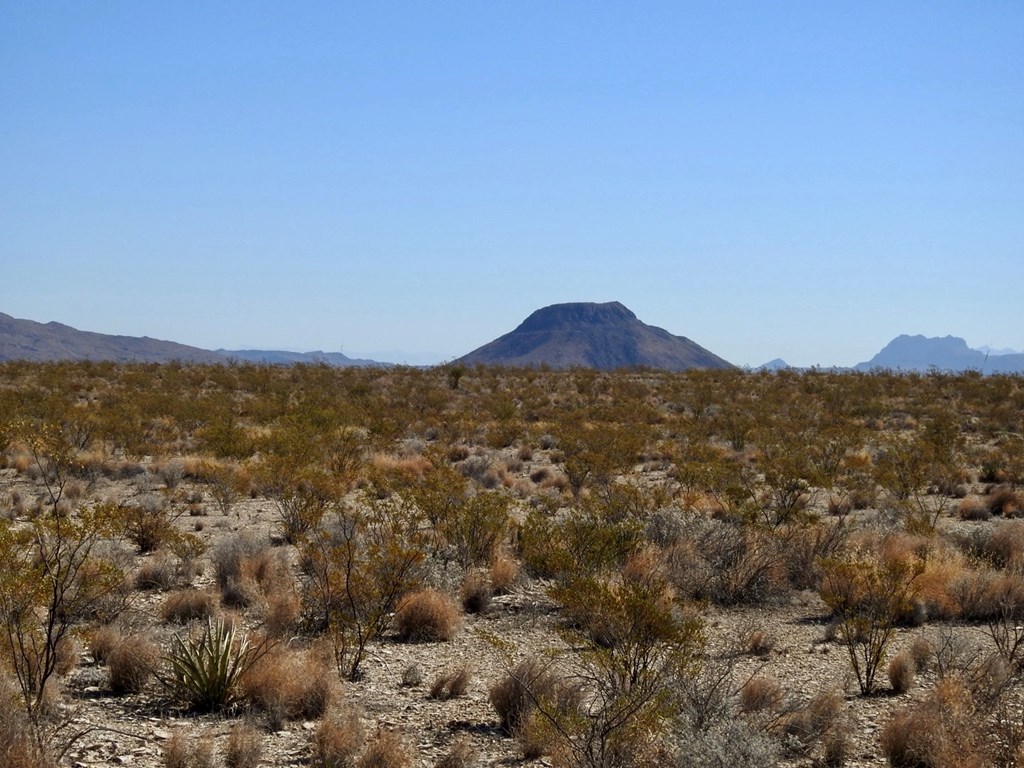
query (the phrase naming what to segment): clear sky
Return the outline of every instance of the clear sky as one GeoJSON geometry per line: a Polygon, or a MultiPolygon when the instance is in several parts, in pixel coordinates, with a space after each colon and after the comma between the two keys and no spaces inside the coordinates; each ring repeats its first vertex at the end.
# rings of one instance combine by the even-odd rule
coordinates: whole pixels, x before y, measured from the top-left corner
{"type": "Polygon", "coordinates": [[[538,307],[565,301],[621,301],[643,320],[694,340],[733,363],[757,365],[777,356],[797,365],[847,365],[868,359],[898,333],[963,336],[972,345],[1024,348],[1024,4],[1017,0],[802,2],[491,2],[51,2],[0,3],[0,313],[107,333],[146,335],[205,347],[314,349],[414,363],[452,359],[510,330],[538,307]]]}

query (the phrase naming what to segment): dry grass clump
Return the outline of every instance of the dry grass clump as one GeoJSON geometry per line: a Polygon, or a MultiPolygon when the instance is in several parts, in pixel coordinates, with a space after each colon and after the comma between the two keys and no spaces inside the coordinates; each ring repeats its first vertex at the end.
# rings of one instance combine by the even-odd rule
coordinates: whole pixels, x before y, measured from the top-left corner
{"type": "Polygon", "coordinates": [[[491,563],[490,574],[490,583],[493,594],[498,595],[507,594],[519,580],[520,572],[519,562],[509,555],[503,552],[499,552],[491,563]]]}
{"type": "Polygon", "coordinates": [[[111,625],[101,625],[87,633],[86,638],[87,649],[96,664],[104,664],[112,651],[121,639],[121,632],[111,625]]]}
{"type": "Polygon", "coordinates": [[[166,598],[161,608],[161,618],[166,623],[186,624],[192,621],[209,619],[217,614],[218,602],[215,595],[205,590],[188,589],[172,593],[166,598]]]}
{"type": "Polygon", "coordinates": [[[357,768],[411,768],[413,761],[412,755],[402,739],[397,733],[379,728],[375,735],[371,738],[357,764],[357,768]]]}
{"type": "Polygon", "coordinates": [[[1008,612],[1018,612],[1024,603],[1024,578],[1012,572],[1003,572],[990,569],[968,573],[956,583],[956,589],[962,618],[975,621],[988,621],[1008,612]]]}
{"type": "Polygon", "coordinates": [[[211,551],[210,556],[218,588],[224,591],[231,583],[241,581],[243,577],[243,565],[250,560],[262,558],[266,552],[270,551],[268,544],[260,541],[253,535],[247,532],[243,532],[221,542],[211,551]]]}
{"type": "Polygon", "coordinates": [[[256,768],[262,756],[263,750],[263,736],[257,729],[247,722],[242,722],[235,725],[232,729],[225,749],[224,762],[225,768],[256,768]]]}
{"type": "Polygon", "coordinates": [[[846,728],[841,718],[843,711],[844,699],[842,694],[835,690],[827,690],[819,693],[803,706],[787,714],[781,724],[783,733],[793,741],[789,750],[797,752],[807,752],[819,741],[825,742],[827,751],[831,748],[838,756],[848,746],[846,728]]]}
{"type": "Polygon", "coordinates": [[[347,707],[343,707],[321,721],[313,736],[311,763],[316,768],[351,768],[356,765],[356,758],[365,741],[365,730],[359,717],[355,711],[347,707]]]}
{"type": "Polygon", "coordinates": [[[411,642],[449,641],[453,638],[459,625],[459,611],[453,600],[448,596],[433,589],[428,588],[407,594],[399,601],[394,618],[397,631],[401,640],[411,642]]]}
{"type": "Polygon", "coordinates": [[[990,490],[988,497],[988,509],[992,515],[1001,515],[1005,517],[1017,517],[1024,514],[1024,498],[1018,493],[1008,486],[998,486],[990,490]]]}
{"type": "Polygon", "coordinates": [[[460,592],[462,606],[466,613],[473,614],[484,613],[490,605],[493,593],[489,578],[478,571],[471,571],[465,576],[460,592]]]}
{"type": "Polygon", "coordinates": [[[55,768],[57,764],[38,743],[19,699],[20,695],[12,681],[5,676],[0,681],[0,764],[12,768],[55,768]]]}
{"type": "Polygon", "coordinates": [[[290,719],[317,720],[326,713],[336,695],[334,682],[335,676],[323,658],[313,653],[278,650],[265,654],[243,675],[240,684],[242,698],[253,708],[266,714],[271,729],[277,731],[290,719]]]}
{"type": "Polygon", "coordinates": [[[992,518],[992,513],[987,502],[977,497],[967,497],[960,501],[957,507],[957,513],[962,520],[971,521],[983,521],[992,518]]]}
{"type": "Polygon", "coordinates": [[[175,731],[165,744],[163,758],[164,768],[215,768],[213,742],[209,735],[205,735],[197,740],[186,737],[181,729],[175,731]]]}
{"type": "Polygon", "coordinates": [[[468,738],[463,735],[453,743],[448,752],[435,763],[435,768],[469,768],[477,763],[479,758],[478,752],[470,743],[468,738]]]}
{"type": "Polygon", "coordinates": [[[1018,570],[1024,568],[1024,521],[1014,521],[1001,522],[995,526],[995,530],[985,540],[981,542],[982,554],[990,558],[994,564],[1000,567],[1018,570]]]}
{"type": "Polygon", "coordinates": [[[745,652],[755,656],[763,657],[769,655],[775,647],[776,643],[776,639],[774,635],[761,629],[754,629],[747,634],[743,641],[743,648],[745,652]]]}
{"type": "Polygon", "coordinates": [[[894,768],[980,768],[986,764],[979,739],[985,737],[984,731],[977,728],[976,716],[970,691],[959,678],[953,676],[941,679],[926,700],[896,713],[882,729],[880,739],[883,752],[894,768]]]}
{"type": "Polygon", "coordinates": [[[429,697],[433,699],[447,699],[459,697],[466,694],[472,675],[470,665],[464,665],[456,670],[443,673],[437,676],[430,687],[429,697]]]}
{"type": "Polygon", "coordinates": [[[917,637],[909,648],[908,652],[914,664],[915,672],[922,673],[928,669],[932,659],[935,654],[935,648],[931,641],[925,637],[917,637]]]}
{"type": "Polygon", "coordinates": [[[509,735],[522,737],[526,729],[539,701],[559,711],[567,711],[576,707],[579,695],[578,690],[568,684],[547,665],[535,658],[528,658],[520,663],[490,688],[489,699],[499,718],[503,730],[509,735]]]}
{"type": "Polygon", "coordinates": [[[897,694],[902,694],[908,692],[912,686],[915,678],[916,666],[914,660],[909,651],[904,651],[892,658],[887,668],[888,678],[893,691],[897,694]]]}
{"type": "Polygon", "coordinates": [[[62,677],[71,673],[78,665],[80,661],[80,648],[77,639],[71,636],[65,636],[58,641],[55,650],[55,665],[54,670],[58,676],[62,677]]]}
{"type": "Polygon", "coordinates": [[[111,690],[119,694],[136,693],[142,690],[156,672],[161,658],[159,646],[147,634],[122,637],[110,650],[106,660],[111,690]]]}
{"type": "Polygon", "coordinates": [[[275,591],[267,596],[265,623],[266,631],[271,637],[280,638],[292,633],[298,623],[301,612],[301,599],[293,589],[287,588],[275,591]]]}
{"type": "Polygon", "coordinates": [[[171,553],[162,550],[155,553],[140,566],[136,572],[134,580],[136,588],[140,590],[154,590],[165,591],[178,584],[180,571],[176,559],[171,553]]]}
{"type": "Polygon", "coordinates": [[[763,677],[752,677],[739,691],[739,707],[742,712],[749,714],[776,710],[781,705],[783,698],[783,689],[777,681],[763,677]]]}
{"type": "Polygon", "coordinates": [[[971,565],[962,553],[951,546],[943,543],[935,543],[927,553],[923,570],[914,580],[915,597],[910,607],[915,614],[903,618],[919,623],[925,620],[945,620],[958,618],[962,609],[956,594],[957,585],[970,573],[971,565]]]}

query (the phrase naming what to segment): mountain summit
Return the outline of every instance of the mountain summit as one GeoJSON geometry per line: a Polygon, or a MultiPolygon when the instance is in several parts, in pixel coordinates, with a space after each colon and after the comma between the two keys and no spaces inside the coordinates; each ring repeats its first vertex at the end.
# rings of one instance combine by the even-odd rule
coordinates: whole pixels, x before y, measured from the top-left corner
{"type": "Polygon", "coordinates": [[[570,303],[553,305],[535,311],[514,330],[460,358],[458,362],[474,365],[536,366],[547,365],[553,368],[584,367],[606,370],[621,368],[644,367],[675,371],[697,368],[732,368],[731,364],[687,338],[673,335],[662,329],[642,323],[634,313],[618,302],[603,303],[570,303]]]}

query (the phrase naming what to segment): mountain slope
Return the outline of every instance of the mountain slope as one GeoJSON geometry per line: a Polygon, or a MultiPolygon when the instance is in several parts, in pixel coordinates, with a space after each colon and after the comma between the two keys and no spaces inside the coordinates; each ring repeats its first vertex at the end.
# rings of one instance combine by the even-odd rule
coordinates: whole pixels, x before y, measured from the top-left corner
{"type": "Polygon", "coordinates": [[[696,368],[731,368],[731,364],[685,337],[675,336],[660,328],[643,324],[629,309],[617,302],[604,303],[571,303],[554,305],[535,311],[516,329],[460,358],[460,363],[514,366],[548,365],[553,368],[584,367],[606,370],[619,368],[646,367],[675,371],[696,368]]]}
{"type": "Polygon", "coordinates": [[[234,360],[280,364],[309,363],[324,363],[338,367],[387,365],[367,360],[356,360],[339,353],[310,352],[300,353],[271,350],[221,350],[213,351],[177,343],[149,338],[102,334],[80,330],[57,322],[42,323],[14,318],[0,312],[0,360],[26,360],[38,362],[65,360],[98,360],[120,362],[164,362],[173,361],[207,363],[223,363],[234,360]]]}
{"type": "Polygon", "coordinates": [[[55,322],[42,323],[19,319],[0,313],[0,361],[17,359],[35,361],[78,360],[102,360],[120,362],[165,362],[173,360],[214,363],[224,362],[225,358],[211,351],[172,342],[143,337],[110,335],[78,330],[72,327],[55,322]]]}

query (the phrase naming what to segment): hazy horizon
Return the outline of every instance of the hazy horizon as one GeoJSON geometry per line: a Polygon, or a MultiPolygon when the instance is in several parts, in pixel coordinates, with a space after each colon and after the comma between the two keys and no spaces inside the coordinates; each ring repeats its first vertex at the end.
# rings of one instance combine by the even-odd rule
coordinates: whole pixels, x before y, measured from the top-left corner
{"type": "Polygon", "coordinates": [[[1024,6],[1015,2],[699,5],[667,2],[541,4],[107,3],[44,2],[0,6],[0,168],[0,261],[4,265],[0,312],[109,334],[144,335],[205,348],[319,350],[375,359],[388,350],[415,364],[451,360],[511,330],[538,307],[572,301],[621,301],[643,321],[688,338],[735,364],[850,365],[869,359],[896,335],[960,336],[973,347],[1024,347],[1018,308],[1024,271],[1024,6]]]}

